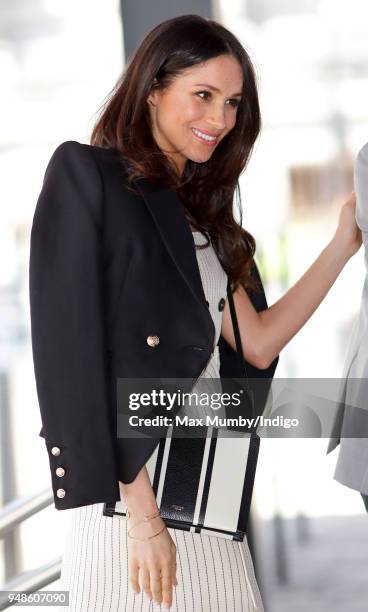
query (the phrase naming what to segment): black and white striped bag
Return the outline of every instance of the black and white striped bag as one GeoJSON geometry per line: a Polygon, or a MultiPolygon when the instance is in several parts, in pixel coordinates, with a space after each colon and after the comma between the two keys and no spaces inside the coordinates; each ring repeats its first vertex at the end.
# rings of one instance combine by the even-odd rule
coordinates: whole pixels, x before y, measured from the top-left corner
{"type": "MultiPolygon", "coordinates": [[[[162,438],[146,464],[147,470],[162,518],[169,527],[240,541],[244,539],[249,515],[260,440],[254,429],[250,429],[250,433],[237,438],[230,432],[218,434],[218,428],[203,426],[204,434],[202,438],[189,438],[171,437],[171,427],[166,437],[162,438]]],[[[246,379],[247,375],[231,288],[228,281],[227,291],[238,355],[246,379]]],[[[123,500],[104,504],[103,511],[104,516],[126,515],[126,506],[123,500]]]]}

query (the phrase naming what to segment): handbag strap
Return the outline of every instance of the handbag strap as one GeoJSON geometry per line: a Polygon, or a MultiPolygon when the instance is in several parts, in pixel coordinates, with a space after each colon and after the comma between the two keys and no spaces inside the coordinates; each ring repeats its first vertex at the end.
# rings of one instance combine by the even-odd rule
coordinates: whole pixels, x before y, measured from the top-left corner
{"type": "Polygon", "coordinates": [[[227,288],[227,294],[229,302],[233,328],[236,343],[237,351],[238,359],[239,357],[241,367],[244,371],[244,376],[247,377],[247,373],[242,346],[241,338],[238,325],[233,296],[231,288],[230,280],[228,277],[227,288]]]}
{"type": "MultiPolygon", "coordinates": [[[[227,289],[227,293],[229,304],[232,321],[233,329],[236,343],[237,351],[237,355],[240,362],[241,369],[244,371],[244,379],[249,378],[247,372],[240,334],[239,329],[233,297],[230,280],[228,276],[227,289]]],[[[250,429],[252,437],[257,437],[255,425],[252,425],[250,429]]],[[[255,418],[253,402],[252,403],[252,415],[253,419],[255,418]]],[[[249,385],[247,386],[247,387],[250,392],[249,385]]]]}

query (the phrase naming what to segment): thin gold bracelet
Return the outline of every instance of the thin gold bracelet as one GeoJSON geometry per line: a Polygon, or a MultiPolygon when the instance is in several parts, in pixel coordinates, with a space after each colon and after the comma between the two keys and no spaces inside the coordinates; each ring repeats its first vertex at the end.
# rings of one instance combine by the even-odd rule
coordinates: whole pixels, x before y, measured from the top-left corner
{"type": "Polygon", "coordinates": [[[128,532],[128,536],[129,538],[134,540],[143,542],[148,540],[160,534],[166,527],[166,525],[165,525],[156,533],[145,538],[137,538],[130,535],[130,531],[137,525],[135,525],[131,527],[128,532]]]}
{"type": "MultiPolygon", "coordinates": [[[[152,535],[145,538],[138,538],[131,536],[131,531],[134,527],[143,522],[147,522],[159,516],[160,516],[160,510],[159,510],[149,514],[145,514],[144,517],[131,526],[128,532],[128,537],[134,540],[139,541],[146,541],[160,534],[166,527],[166,525],[165,525],[156,533],[152,535]]],[[[127,509],[126,513],[128,520],[131,516],[130,511],[127,509]]]]}
{"type": "MultiPolygon", "coordinates": [[[[158,510],[150,514],[144,514],[143,517],[139,522],[146,521],[150,520],[158,516],[160,516],[160,510],[158,510]]],[[[127,518],[129,519],[131,518],[131,514],[128,508],[126,511],[127,518]]],[[[137,522],[136,524],[138,524],[137,522]]]]}

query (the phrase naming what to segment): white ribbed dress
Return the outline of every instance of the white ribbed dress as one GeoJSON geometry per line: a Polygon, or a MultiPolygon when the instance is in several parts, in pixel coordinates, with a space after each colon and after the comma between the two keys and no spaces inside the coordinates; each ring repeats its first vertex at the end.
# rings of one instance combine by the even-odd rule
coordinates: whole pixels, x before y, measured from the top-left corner
{"type": "MultiPolygon", "coordinates": [[[[131,588],[128,575],[127,524],[125,517],[116,515],[109,517],[102,515],[103,504],[99,503],[68,510],[70,518],[63,556],[60,589],[69,590],[69,610],[75,612],[119,612],[164,612],[165,607],[149,601],[143,590],[137,595],[131,588]]],[[[219,537],[169,528],[170,533],[177,547],[177,575],[178,585],[173,587],[173,604],[170,610],[174,612],[265,612],[255,577],[252,560],[246,538],[241,542],[219,537]]],[[[211,244],[207,248],[195,250],[205,294],[216,329],[214,352],[200,378],[219,378],[219,350],[217,344],[221,331],[222,311],[217,307],[221,298],[226,299],[227,277],[211,244]]],[[[206,237],[199,232],[192,232],[195,245],[206,244],[206,237]]]]}

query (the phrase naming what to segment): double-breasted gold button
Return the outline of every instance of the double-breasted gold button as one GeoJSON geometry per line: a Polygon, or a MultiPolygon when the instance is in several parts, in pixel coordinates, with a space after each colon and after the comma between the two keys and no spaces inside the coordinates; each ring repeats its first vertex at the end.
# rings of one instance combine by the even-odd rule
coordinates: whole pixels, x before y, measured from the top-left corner
{"type": "Polygon", "coordinates": [[[156,335],[149,335],[147,338],[147,344],[152,347],[154,347],[158,345],[159,343],[159,337],[156,335]]]}
{"type": "Polygon", "coordinates": [[[56,446],[55,446],[51,448],[51,451],[52,455],[57,456],[59,456],[61,452],[60,448],[56,446]]]}
{"type": "Polygon", "coordinates": [[[65,474],[65,470],[62,466],[58,467],[55,471],[57,476],[59,477],[63,477],[65,474]]]}
{"type": "Polygon", "coordinates": [[[66,493],[65,489],[59,488],[58,490],[57,488],[56,494],[58,498],[65,498],[63,497],[67,494],[66,493]]]}

